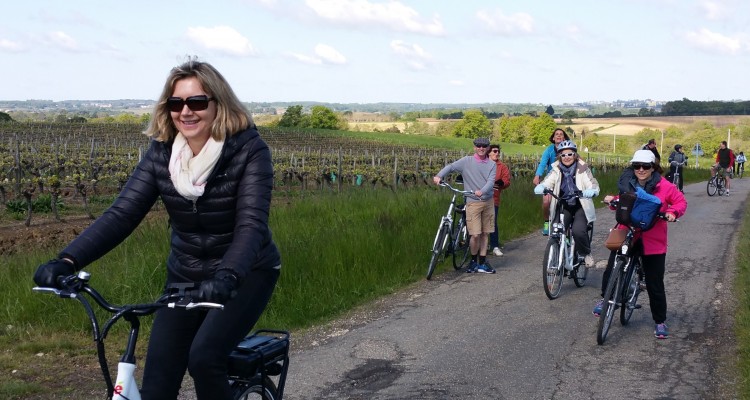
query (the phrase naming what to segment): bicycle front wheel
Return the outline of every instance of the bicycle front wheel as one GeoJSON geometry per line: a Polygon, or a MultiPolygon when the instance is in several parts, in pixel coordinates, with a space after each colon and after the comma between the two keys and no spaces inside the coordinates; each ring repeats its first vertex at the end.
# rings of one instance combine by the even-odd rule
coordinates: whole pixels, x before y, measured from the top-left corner
{"type": "Polygon", "coordinates": [[[456,236],[453,243],[453,265],[456,270],[462,269],[465,265],[469,258],[469,242],[470,240],[464,218],[460,218],[456,228],[456,236]]]}
{"type": "Polygon", "coordinates": [[[626,278],[623,283],[623,291],[624,295],[622,299],[620,314],[620,321],[623,326],[627,325],[637,304],[637,299],[640,292],[640,280],[638,274],[638,268],[639,262],[638,258],[633,258],[631,265],[626,278]]]}
{"type": "Polygon", "coordinates": [[[718,175],[716,184],[717,190],[717,192],[719,196],[723,196],[725,194],[726,190],[726,182],[724,177],[718,175]]]}
{"type": "Polygon", "coordinates": [[[608,281],[603,300],[602,309],[599,319],[597,331],[597,343],[600,345],[604,344],[606,337],[611,326],[615,311],[620,302],[620,292],[622,277],[623,261],[619,255],[615,261],[613,268],[608,281]]]}
{"type": "Polygon", "coordinates": [[[262,382],[260,376],[256,376],[248,382],[233,382],[231,386],[233,394],[233,399],[238,400],[275,400],[279,399],[276,385],[267,375],[262,382]]]}
{"type": "Polygon", "coordinates": [[[707,192],[708,196],[714,196],[717,192],[716,179],[717,178],[713,177],[708,181],[707,186],[707,192]]]}
{"type": "Polygon", "coordinates": [[[427,272],[426,279],[431,279],[431,277],[439,260],[443,257],[443,252],[445,248],[449,238],[450,234],[450,227],[444,223],[440,228],[437,234],[433,245],[431,258],[429,263],[427,272]]]}
{"type": "Polygon", "coordinates": [[[550,300],[552,300],[558,297],[560,293],[563,279],[564,269],[562,264],[560,243],[558,238],[551,237],[548,241],[544,256],[544,261],[542,267],[544,289],[545,293],[550,300]]]}

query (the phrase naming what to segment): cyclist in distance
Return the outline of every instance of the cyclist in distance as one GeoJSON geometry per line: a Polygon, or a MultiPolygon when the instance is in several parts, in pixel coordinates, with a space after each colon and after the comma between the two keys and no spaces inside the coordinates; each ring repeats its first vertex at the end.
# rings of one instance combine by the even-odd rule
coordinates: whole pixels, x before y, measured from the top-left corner
{"type": "Polygon", "coordinates": [[[141,393],[143,400],[176,399],[186,370],[193,378],[197,398],[203,400],[231,399],[232,395],[228,381],[227,366],[230,353],[252,328],[269,302],[280,272],[280,255],[272,239],[268,223],[273,181],[273,169],[270,150],[260,137],[251,116],[222,75],[210,64],[191,58],[171,70],[153,111],[153,117],[146,131],[151,140],[149,148],[113,204],[90,226],[59,253],[58,258],[38,267],[34,280],[38,286],[56,287],[59,277],[70,275],[103,256],[128,237],[160,198],[169,216],[170,232],[170,251],[166,259],[166,284],[195,283],[201,300],[225,304],[224,309],[207,311],[160,308],[155,315],[146,357],[141,393]]]}
{"type": "Polygon", "coordinates": [[[735,160],[734,154],[731,149],[727,148],[727,141],[722,141],[716,155],[715,161],[716,163],[711,169],[712,178],[721,169],[725,179],[726,187],[725,195],[729,197],[730,183],[730,174],[733,168],[735,160]]]}
{"type": "MultiPolygon", "coordinates": [[[[672,183],[675,174],[678,170],[681,177],[683,176],[683,167],[687,162],[688,158],[685,154],[683,150],[683,146],[677,143],[674,147],[674,151],[670,155],[668,160],[670,164],[670,171],[668,175],[668,180],[672,183]]],[[[683,185],[684,177],[678,181],[678,188],[682,193],[683,189],[683,185]]]]}
{"type": "MultiPolygon", "coordinates": [[[[564,140],[570,140],[567,134],[562,128],[556,128],[551,135],[549,141],[552,143],[544,150],[533,179],[533,183],[536,187],[541,181],[541,179],[547,175],[551,169],[552,163],[556,161],[557,157],[557,153],[556,146],[564,140]]],[[[544,220],[543,224],[542,235],[549,235],[549,220],[550,206],[552,197],[549,195],[544,195],[542,199],[542,212],[544,220]]]]}
{"type": "Polygon", "coordinates": [[[453,172],[458,172],[462,174],[464,185],[464,189],[473,192],[474,196],[466,196],[466,217],[467,229],[470,236],[470,250],[472,258],[465,272],[489,273],[493,275],[496,271],[486,263],[486,258],[488,243],[488,235],[495,231],[494,222],[495,218],[493,203],[494,186],[496,173],[496,164],[487,155],[490,143],[488,138],[475,138],[474,143],[474,155],[464,157],[447,165],[433,177],[434,184],[439,184],[445,176],[453,172]]]}
{"type": "Polygon", "coordinates": [[[740,151],[735,161],[736,161],[735,165],[736,167],[736,173],[739,173],[740,171],[744,171],[744,164],[746,161],[746,156],[745,156],[743,151],[740,151]]]}
{"type": "Polygon", "coordinates": [[[499,239],[499,226],[497,220],[502,191],[511,185],[511,175],[508,167],[500,159],[500,146],[496,144],[492,144],[489,148],[489,158],[496,163],[496,171],[494,187],[494,196],[493,194],[495,216],[494,221],[495,227],[494,232],[489,235],[489,247],[495,256],[503,256],[499,239]]]}
{"type": "MultiPolygon", "coordinates": [[[[655,324],[654,334],[656,338],[665,339],[670,335],[666,322],[667,318],[667,303],[664,282],[665,264],[668,245],[668,222],[658,217],[653,226],[645,231],[636,231],[635,241],[636,251],[640,252],[652,317],[655,324]]],[[[647,192],[659,198],[662,203],[659,211],[664,214],[668,221],[674,221],[686,213],[687,203],[683,194],[671,183],[661,176],[663,171],[657,163],[653,153],[647,150],[637,150],[630,162],[630,166],[623,171],[618,184],[619,193],[634,191],[636,187],[641,187],[647,192]]],[[[603,275],[601,292],[603,296],[608,280],[613,268],[616,252],[612,251],[603,275]]],[[[592,313],[597,316],[601,313],[603,300],[598,300],[592,313]]],[[[609,203],[620,196],[606,195],[603,202],[609,203]]],[[[627,229],[623,226],[617,226],[618,229],[627,229]]]]}
{"type": "MultiPolygon", "coordinates": [[[[584,257],[584,263],[587,268],[594,266],[594,260],[591,254],[591,245],[587,231],[587,224],[596,220],[596,211],[592,198],[599,194],[599,185],[588,164],[579,157],[576,144],[569,140],[563,140],[557,147],[557,161],[552,164],[552,169],[545,179],[534,188],[535,194],[543,194],[545,189],[550,189],[565,202],[562,204],[566,226],[572,225],[572,230],[578,255],[584,257]],[[575,197],[576,191],[582,191],[582,197],[575,197]]],[[[555,210],[557,199],[553,198],[549,209],[555,210]]]]}

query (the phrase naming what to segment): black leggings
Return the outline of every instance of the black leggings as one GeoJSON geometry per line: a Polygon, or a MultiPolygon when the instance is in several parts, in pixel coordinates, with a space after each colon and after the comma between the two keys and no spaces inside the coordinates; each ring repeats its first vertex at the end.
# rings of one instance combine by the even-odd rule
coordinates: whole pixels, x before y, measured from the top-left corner
{"type": "Polygon", "coordinates": [[[572,233],[575,240],[575,245],[577,253],[582,256],[587,255],[591,253],[591,247],[587,229],[588,221],[582,206],[578,203],[574,206],[570,206],[564,205],[563,209],[566,226],[570,226],[572,220],[572,233]]]}
{"type": "MultiPolygon", "coordinates": [[[[664,281],[666,254],[657,254],[655,255],[641,256],[649,300],[653,320],[657,324],[663,323],[667,317],[667,304],[664,281]]],[[[613,268],[616,252],[612,250],[602,279],[601,296],[604,297],[604,293],[613,268]]]]}
{"type": "Polygon", "coordinates": [[[227,376],[227,367],[228,357],[234,347],[248,334],[259,318],[270,299],[279,275],[279,270],[254,270],[247,275],[235,298],[225,304],[224,310],[191,310],[162,308],[156,314],[151,333],[145,365],[141,394],[143,400],[161,400],[176,399],[186,370],[188,370],[194,381],[196,394],[199,400],[219,400],[232,398],[227,376]]]}

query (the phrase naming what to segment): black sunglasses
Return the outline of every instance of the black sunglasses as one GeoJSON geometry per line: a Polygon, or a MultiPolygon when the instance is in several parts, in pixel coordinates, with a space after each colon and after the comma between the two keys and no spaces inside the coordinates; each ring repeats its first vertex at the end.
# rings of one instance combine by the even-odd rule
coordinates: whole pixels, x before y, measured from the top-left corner
{"type": "Polygon", "coordinates": [[[490,146],[488,145],[475,145],[476,147],[481,148],[486,148],[490,146]]]}
{"type": "Polygon", "coordinates": [[[654,166],[650,163],[632,163],[631,165],[634,171],[635,170],[641,169],[645,170],[649,170],[654,166]]]}
{"type": "Polygon", "coordinates": [[[214,98],[211,98],[206,95],[200,95],[196,96],[191,96],[185,99],[178,97],[169,97],[166,102],[168,109],[172,112],[181,112],[186,104],[191,111],[201,111],[207,109],[210,101],[214,100],[214,98]]]}

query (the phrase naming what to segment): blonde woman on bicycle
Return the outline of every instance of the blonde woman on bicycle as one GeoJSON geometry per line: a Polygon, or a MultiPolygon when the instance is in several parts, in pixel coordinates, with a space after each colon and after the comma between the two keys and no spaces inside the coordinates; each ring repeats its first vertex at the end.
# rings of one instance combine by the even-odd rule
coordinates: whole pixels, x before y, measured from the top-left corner
{"type": "Polygon", "coordinates": [[[228,361],[231,352],[252,328],[269,302],[280,272],[280,256],[268,225],[273,179],[273,169],[270,150],[260,136],[247,109],[239,100],[223,76],[210,64],[191,59],[171,70],[157,102],[147,134],[151,137],[150,147],[111,207],[62,251],[56,259],[40,266],[33,279],[40,287],[57,287],[59,278],[70,275],[100,258],[127,238],[160,198],[169,216],[170,251],[166,259],[166,284],[194,284],[202,301],[224,304],[224,310],[191,310],[160,308],[155,314],[145,364],[141,394],[143,400],[176,400],[186,370],[191,374],[198,400],[229,400],[233,397],[228,378],[228,361]]]}

